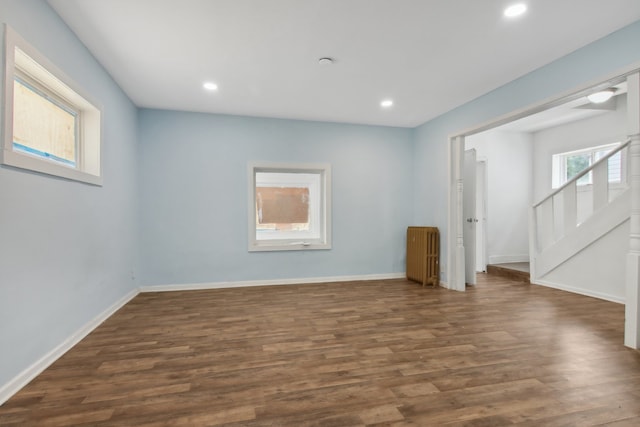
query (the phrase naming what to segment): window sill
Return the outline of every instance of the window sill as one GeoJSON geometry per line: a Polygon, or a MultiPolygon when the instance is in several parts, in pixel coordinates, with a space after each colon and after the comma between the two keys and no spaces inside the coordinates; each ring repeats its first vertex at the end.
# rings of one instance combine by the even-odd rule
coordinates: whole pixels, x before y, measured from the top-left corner
{"type": "Polygon", "coordinates": [[[1,150],[0,163],[6,165],[30,171],[58,177],[93,185],[102,186],[102,177],[93,175],[74,169],[25,154],[19,153],[9,150],[1,150]]]}
{"type": "Polygon", "coordinates": [[[280,243],[268,242],[255,242],[251,244],[250,243],[248,251],[251,252],[274,251],[295,251],[318,250],[327,250],[331,249],[331,244],[327,243],[301,242],[284,242],[280,243]]]}

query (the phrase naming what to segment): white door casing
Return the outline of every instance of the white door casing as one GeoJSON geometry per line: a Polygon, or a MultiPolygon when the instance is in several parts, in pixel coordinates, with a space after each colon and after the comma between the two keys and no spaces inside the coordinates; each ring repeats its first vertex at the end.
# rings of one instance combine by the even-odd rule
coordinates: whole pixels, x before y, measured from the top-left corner
{"type": "Polygon", "coordinates": [[[627,92],[628,134],[631,141],[629,149],[629,170],[628,174],[631,192],[630,235],[629,251],[627,256],[626,269],[625,329],[624,344],[628,347],[636,349],[640,348],[640,73],[637,72],[627,77],[627,92]]]}

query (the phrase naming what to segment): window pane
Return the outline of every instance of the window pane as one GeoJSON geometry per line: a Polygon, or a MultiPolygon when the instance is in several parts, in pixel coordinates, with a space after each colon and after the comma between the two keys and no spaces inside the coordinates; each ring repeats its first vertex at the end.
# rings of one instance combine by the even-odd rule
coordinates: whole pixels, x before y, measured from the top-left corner
{"type": "Polygon", "coordinates": [[[611,183],[622,183],[622,161],[621,150],[614,155],[609,158],[608,163],[608,181],[611,183]]]}
{"type": "Polygon", "coordinates": [[[283,187],[256,187],[257,223],[257,230],[309,230],[309,188],[283,187]]]}
{"type": "MultiPolygon", "coordinates": [[[[566,178],[565,182],[570,180],[581,172],[588,168],[591,163],[591,156],[588,154],[579,154],[575,155],[567,156],[566,161],[566,178]]],[[[585,185],[590,183],[591,181],[590,173],[577,180],[577,185],[585,185]]]]}
{"type": "MultiPolygon", "coordinates": [[[[621,183],[621,160],[622,162],[621,152],[619,152],[609,158],[608,163],[608,181],[611,183],[621,183]]],[[[597,161],[605,156],[615,148],[615,145],[606,149],[597,151],[595,154],[595,160],[597,161]]]]}
{"type": "Polygon", "coordinates": [[[304,240],[320,238],[321,229],[319,224],[322,220],[320,213],[321,206],[320,199],[320,184],[321,174],[317,173],[273,171],[275,172],[255,172],[255,220],[256,240],[266,241],[275,240],[304,240]]]}
{"type": "Polygon", "coordinates": [[[77,115],[67,110],[26,83],[16,78],[14,82],[14,101],[13,146],[15,150],[26,152],[37,156],[47,158],[71,166],[76,167],[76,125],[77,115]]]}

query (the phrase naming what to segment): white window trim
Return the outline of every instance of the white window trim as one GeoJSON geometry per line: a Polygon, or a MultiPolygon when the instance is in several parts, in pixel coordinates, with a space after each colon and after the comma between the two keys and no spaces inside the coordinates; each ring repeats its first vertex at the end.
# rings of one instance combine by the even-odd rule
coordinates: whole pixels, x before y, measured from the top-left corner
{"type": "Polygon", "coordinates": [[[102,186],[102,147],[101,110],[93,100],[64,73],[44,56],[22,38],[9,26],[5,24],[5,62],[3,136],[0,140],[0,160],[1,164],[95,185],[102,186]],[[80,113],[79,134],[80,142],[78,147],[77,166],[74,168],[22,152],[13,150],[13,114],[14,76],[17,74],[15,52],[16,47],[34,61],[27,74],[51,92],[73,106],[80,113]]]}
{"type": "Polygon", "coordinates": [[[331,168],[329,164],[250,162],[248,166],[248,246],[249,252],[260,251],[284,251],[307,250],[324,250],[331,249],[331,168]],[[257,239],[256,232],[256,210],[255,206],[256,194],[256,175],[259,172],[286,173],[308,173],[320,175],[320,193],[319,197],[320,209],[319,239],[302,239],[298,238],[282,239],[257,239]]]}

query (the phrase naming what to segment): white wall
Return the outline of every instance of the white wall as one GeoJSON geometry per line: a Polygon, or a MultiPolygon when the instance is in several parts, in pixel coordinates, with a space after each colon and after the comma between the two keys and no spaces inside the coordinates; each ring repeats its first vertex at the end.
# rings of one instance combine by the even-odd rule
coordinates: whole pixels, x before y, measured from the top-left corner
{"type": "MultiPolygon", "coordinates": [[[[539,283],[567,290],[594,296],[614,301],[623,302],[625,297],[625,257],[628,250],[629,226],[627,221],[553,270],[537,280],[539,283]]],[[[552,155],[626,140],[627,122],[626,95],[617,96],[617,106],[615,111],[609,111],[596,116],[533,133],[534,195],[537,202],[552,192],[552,155]]],[[[578,189],[578,220],[591,213],[592,186],[585,186],[578,189]]]]}
{"type": "Polygon", "coordinates": [[[627,123],[626,95],[617,96],[617,109],[600,114],[596,116],[533,133],[533,165],[534,175],[533,184],[534,202],[539,201],[552,192],[552,155],[617,142],[622,142],[626,141],[627,123]]]}
{"type": "Polygon", "coordinates": [[[487,177],[487,259],[489,264],[529,261],[528,225],[528,210],[531,204],[532,178],[532,137],[529,133],[507,132],[492,130],[468,137],[465,141],[465,149],[475,148],[479,159],[486,159],[487,177]]]}

